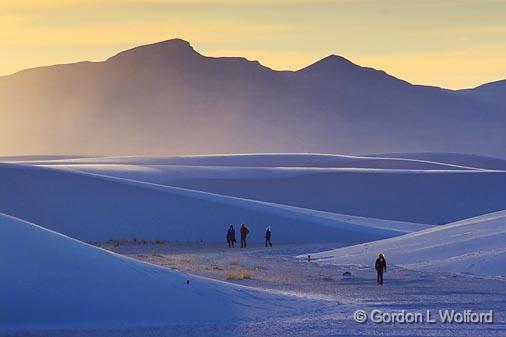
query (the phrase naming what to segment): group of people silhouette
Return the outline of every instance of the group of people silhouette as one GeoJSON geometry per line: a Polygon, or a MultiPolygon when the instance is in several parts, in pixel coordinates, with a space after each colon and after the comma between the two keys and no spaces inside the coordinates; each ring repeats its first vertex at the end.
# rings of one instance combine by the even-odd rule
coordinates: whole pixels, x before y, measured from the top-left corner
{"type": "MultiPolygon", "coordinates": [[[[228,229],[227,233],[226,238],[229,248],[234,248],[236,243],[236,236],[235,229],[233,224],[231,224],[228,229]]],[[[240,231],[241,244],[241,248],[246,248],[247,242],[247,237],[250,232],[245,224],[241,224],[240,231]]],[[[265,231],[265,247],[272,247],[271,238],[271,230],[269,225],[265,231]]]]}
{"type": "MultiPolygon", "coordinates": [[[[386,260],[383,254],[379,254],[379,255],[375,263],[375,267],[377,274],[377,284],[382,286],[383,282],[383,273],[386,272],[387,267],[386,260]]],[[[226,238],[229,248],[234,248],[236,243],[236,234],[235,229],[233,223],[228,227],[226,238]]],[[[240,242],[241,248],[246,248],[247,244],[247,237],[250,232],[245,224],[241,224],[240,229],[240,236],[241,240],[240,242]]],[[[265,247],[272,247],[271,238],[271,230],[269,225],[265,231],[265,247]]],[[[310,261],[310,256],[308,256],[308,261],[310,261]]]]}

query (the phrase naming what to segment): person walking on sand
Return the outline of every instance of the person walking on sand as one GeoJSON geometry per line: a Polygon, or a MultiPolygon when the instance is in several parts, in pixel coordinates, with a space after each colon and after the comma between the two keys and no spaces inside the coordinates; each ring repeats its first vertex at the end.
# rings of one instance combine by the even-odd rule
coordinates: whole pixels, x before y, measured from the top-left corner
{"type": "Polygon", "coordinates": [[[377,283],[378,285],[382,285],[383,283],[383,273],[386,272],[387,267],[385,258],[384,258],[383,254],[380,253],[378,258],[377,259],[375,264],[375,268],[377,272],[377,283]]]}
{"type": "Polygon", "coordinates": [[[236,239],[235,236],[235,230],[232,224],[231,224],[227,232],[227,236],[226,237],[229,248],[231,247],[234,248],[235,246],[236,239]]]}
{"type": "Polygon", "coordinates": [[[268,244],[271,248],[272,247],[271,238],[271,230],[269,225],[266,229],[265,234],[265,247],[268,247],[268,244]]]}
{"type": "Polygon", "coordinates": [[[241,241],[241,248],[246,248],[246,240],[247,236],[249,233],[249,231],[245,224],[242,224],[240,229],[241,241]]]}

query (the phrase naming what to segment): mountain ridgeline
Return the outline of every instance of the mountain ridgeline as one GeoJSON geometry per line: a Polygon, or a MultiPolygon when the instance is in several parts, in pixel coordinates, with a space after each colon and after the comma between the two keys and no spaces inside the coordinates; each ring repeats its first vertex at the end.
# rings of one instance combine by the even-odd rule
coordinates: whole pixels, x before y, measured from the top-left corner
{"type": "Polygon", "coordinates": [[[0,111],[4,117],[0,127],[0,154],[155,154],[160,153],[183,154],[248,152],[316,152],[339,153],[438,152],[457,152],[506,157],[506,89],[504,81],[487,84],[474,89],[455,91],[433,87],[414,85],[374,69],[359,66],[341,57],[332,55],[298,71],[276,71],[244,58],[234,57],[206,57],[195,51],[187,41],[173,39],[124,51],[102,62],[83,62],[30,69],[0,78],[0,111]]]}

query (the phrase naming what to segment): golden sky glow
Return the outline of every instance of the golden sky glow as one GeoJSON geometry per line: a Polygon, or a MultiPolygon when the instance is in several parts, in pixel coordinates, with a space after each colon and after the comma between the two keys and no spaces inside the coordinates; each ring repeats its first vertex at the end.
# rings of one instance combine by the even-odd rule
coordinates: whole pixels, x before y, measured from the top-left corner
{"type": "Polygon", "coordinates": [[[201,54],[217,56],[246,56],[274,69],[298,69],[330,54],[341,55],[359,64],[381,69],[414,83],[436,85],[451,88],[472,87],[486,82],[506,78],[506,1],[500,0],[400,0],[396,1],[352,0],[279,0],[275,1],[207,0],[178,1],[174,0],[74,0],[35,0],[29,1],[1,0],[0,5],[0,76],[30,67],[87,60],[102,60],[122,50],[139,45],[178,37],[188,40],[201,54]]]}

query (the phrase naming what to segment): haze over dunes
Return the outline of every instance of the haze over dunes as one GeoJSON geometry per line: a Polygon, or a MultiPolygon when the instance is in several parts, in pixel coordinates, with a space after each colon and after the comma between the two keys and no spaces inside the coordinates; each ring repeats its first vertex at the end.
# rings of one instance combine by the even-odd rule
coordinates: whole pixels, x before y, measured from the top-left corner
{"type": "Polygon", "coordinates": [[[438,88],[413,85],[378,70],[359,66],[341,57],[332,55],[298,71],[275,71],[253,61],[237,57],[207,57],[198,53],[186,41],[175,39],[127,50],[101,62],[84,62],[31,69],[0,78],[0,109],[6,117],[0,127],[0,152],[4,154],[75,154],[78,148],[80,154],[124,154],[266,152],[292,152],[367,153],[438,151],[469,153],[506,157],[506,146],[503,83],[497,82],[473,90],[453,91],[438,88]]]}

